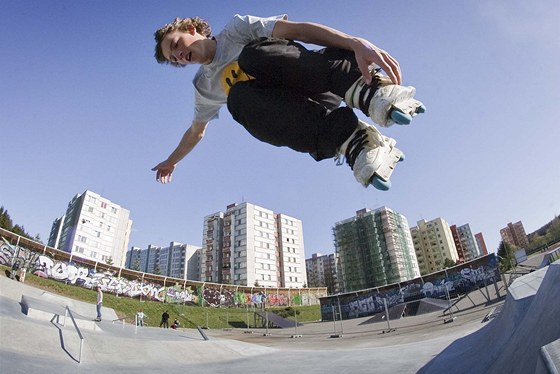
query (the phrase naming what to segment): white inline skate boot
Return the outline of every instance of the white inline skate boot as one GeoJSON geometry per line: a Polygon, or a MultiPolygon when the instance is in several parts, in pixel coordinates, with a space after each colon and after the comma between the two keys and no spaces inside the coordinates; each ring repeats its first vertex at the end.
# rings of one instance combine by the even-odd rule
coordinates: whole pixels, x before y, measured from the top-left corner
{"type": "Polygon", "coordinates": [[[399,149],[395,147],[396,141],[391,138],[383,136],[375,127],[359,120],[358,126],[351,136],[344,142],[338,150],[336,159],[340,165],[344,158],[352,170],[357,181],[365,187],[371,185],[380,190],[388,190],[391,186],[390,177],[394,169],[397,162],[404,160],[404,155],[399,149]]]}
{"type": "Polygon", "coordinates": [[[422,103],[414,98],[415,88],[410,86],[402,86],[393,84],[388,77],[384,76],[379,73],[379,69],[372,70],[373,81],[373,85],[367,85],[362,76],[347,91],[344,99],[348,106],[361,109],[367,115],[376,123],[384,127],[388,127],[395,123],[403,125],[409,125],[413,117],[420,113],[424,113],[426,108],[422,103]]]}

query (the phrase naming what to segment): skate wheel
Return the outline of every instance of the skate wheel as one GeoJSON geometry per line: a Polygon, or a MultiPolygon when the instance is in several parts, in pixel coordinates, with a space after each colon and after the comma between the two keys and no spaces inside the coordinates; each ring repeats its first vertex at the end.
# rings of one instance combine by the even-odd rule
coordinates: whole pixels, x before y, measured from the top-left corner
{"type": "Polygon", "coordinates": [[[391,186],[391,182],[382,180],[381,178],[376,175],[374,175],[370,181],[370,184],[375,188],[379,190],[385,191],[389,190],[391,186]]]}
{"type": "Polygon", "coordinates": [[[404,153],[402,153],[398,161],[399,162],[403,162],[406,158],[404,153]]]}
{"type": "Polygon", "coordinates": [[[425,113],[426,109],[425,105],[421,104],[423,105],[420,105],[420,106],[416,108],[415,112],[421,114],[421,113],[425,113]]]}
{"type": "Polygon", "coordinates": [[[403,125],[407,125],[411,123],[412,117],[409,115],[404,113],[397,110],[393,110],[391,113],[391,119],[398,124],[403,125]]]}

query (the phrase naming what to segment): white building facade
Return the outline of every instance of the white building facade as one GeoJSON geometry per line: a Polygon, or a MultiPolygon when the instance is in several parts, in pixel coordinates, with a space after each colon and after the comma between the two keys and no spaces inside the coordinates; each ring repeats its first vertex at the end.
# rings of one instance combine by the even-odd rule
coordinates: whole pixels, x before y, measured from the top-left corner
{"type": "Polygon", "coordinates": [[[112,264],[116,266],[124,266],[132,224],[129,210],[87,189],[83,194],[77,194],[69,203],[65,215],[54,220],[48,243],[51,246],[77,256],[95,261],[112,264]]]}
{"type": "Polygon", "coordinates": [[[186,279],[196,281],[200,281],[199,255],[200,247],[188,244],[184,244],[177,242],[171,242],[168,247],[161,247],[150,245],[145,249],[134,247],[127,253],[126,264],[126,268],[147,273],[162,275],[175,278],[186,279]]]}
{"type": "Polygon", "coordinates": [[[203,241],[201,252],[201,281],[250,286],[273,287],[302,287],[306,282],[306,276],[304,254],[303,233],[301,221],[289,216],[277,214],[270,210],[250,203],[230,204],[225,211],[212,214],[204,218],[203,241]]]}
{"type": "Polygon", "coordinates": [[[444,264],[449,262],[457,263],[459,258],[449,224],[443,218],[439,217],[430,221],[424,220],[417,221],[417,226],[410,229],[414,247],[416,254],[421,274],[423,275],[439,271],[445,268],[444,264]]]}
{"type": "Polygon", "coordinates": [[[327,287],[328,294],[334,294],[340,292],[338,284],[337,267],[337,259],[335,254],[322,255],[321,253],[314,253],[311,258],[306,258],[306,269],[307,273],[308,287],[327,287]]]}

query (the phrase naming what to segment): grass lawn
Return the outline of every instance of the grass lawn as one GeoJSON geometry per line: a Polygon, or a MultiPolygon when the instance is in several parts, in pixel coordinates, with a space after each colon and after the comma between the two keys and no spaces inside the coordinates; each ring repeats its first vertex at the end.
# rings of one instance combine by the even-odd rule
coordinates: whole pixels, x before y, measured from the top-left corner
{"type": "MultiPolygon", "coordinates": [[[[181,327],[192,328],[199,326],[212,329],[225,328],[239,328],[258,327],[253,312],[262,310],[259,308],[247,307],[241,308],[214,308],[177,304],[171,304],[154,301],[142,301],[124,296],[119,296],[106,292],[104,294],[103,306],[114,309],[119,318],[124,318],[127,323],[134,323],[136,313],[142,308],[146,316],[144,322],[149,326],[159,326],[162,313],[167,310],[170,316],[170,325],[176,317],[181,322],[181,327]]],[[[77,300],[95,304],[96,300],[96,291],[79,286],[64,283],[51,279],[42,278],[28,273],[25,280],[26,284],[42,289],[51,293],[60,295],[77,300]]],[[[294,320],[293,312],[297,312],[297,322],[308,322],[321,320],[320,305],[300,306],[288,308],[283,307],[267,308],[268,311],[275,312],[282,315],[291,314],[287,317],[294,320]]],[[[2,277],[11,270],[5,266],[0,266],[2,277]]]]}

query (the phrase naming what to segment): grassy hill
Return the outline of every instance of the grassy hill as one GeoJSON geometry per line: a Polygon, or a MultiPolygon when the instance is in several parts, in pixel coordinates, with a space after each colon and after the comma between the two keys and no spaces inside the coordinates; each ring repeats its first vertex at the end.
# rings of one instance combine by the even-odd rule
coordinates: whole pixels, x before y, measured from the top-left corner
{"type": "MultiPolygon", "coordinates": [[[[261,311],[261,308],[212,308],[178,304],[168,304],[155,301],[142,301],[128,297],[118,296],[105,292],[103,306],[114,309],[119,318],[124,318],[127,323],[134,323],[136,313],[142,308],[147,317],[144,322],[149,326],[159,326],[162,313],[168,311],[170,318],[170,325],[176,317],[180,321],[181,327],[192,328],[199,326],[212,329],[227,328],[251,328],[260,327],[260,323],[254,319],[254,311],[261,311]]],[[[51,293],[60,295],[77,300],[92,303],[92,314],[95,310],[96,292],[82,287],[63,283],[55,280],[42,278],[28,273],[25,280],[26,284],[39,288],[51,293]]],[[[284,316],[292,314],[288,318],[295,320],[294,312],[297,313],[297,322],[308,322],[321,320],[320,305],[288,308],[267,308],[267,310],[284,316]]],[[[0,266],[2,276],[9,274],[10,269],[5,266],[0,266]]]]}

